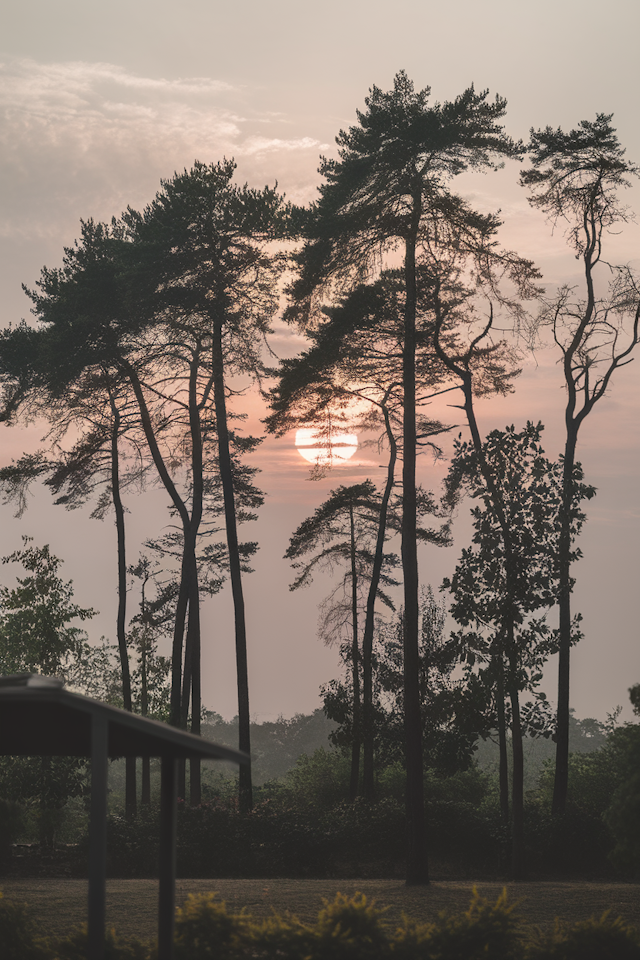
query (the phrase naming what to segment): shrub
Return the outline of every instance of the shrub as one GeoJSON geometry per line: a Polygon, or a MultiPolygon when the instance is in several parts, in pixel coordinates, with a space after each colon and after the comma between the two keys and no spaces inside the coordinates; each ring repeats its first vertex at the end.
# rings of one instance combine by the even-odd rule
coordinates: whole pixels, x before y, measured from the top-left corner
{"type": "Polygon", "coordinates": [[[388,956],[390,951],[388,930],[382,921],[383,911],[376,907],[374,901],[368,903],[365,894],[357,893],[351,898],[338,893],[332,904],[324,900],[324,908],[320,911],[313,933],[313,943],[311,954],[315,960],[358,960],[368,958],[382,958],[388,956]]]}
{"type": "MultiPolygon", "coordinates": [[[[75,929],[65,938],[52,938],[40,942],[40,951],[36,956],[44,960],[86,960],[88,944],[87,930],[86,925],[75,929]]],[[[120,939],[113,929],[106,932],[105,941],[104,960],[149,960],[151,953],[150,945],[136,939],[120,939]]]]}
{"type": "Polygon", "coordinates": [[[527,960],[640,960],[640,947],[636,931],[624,924],[620,918],[611,919],[607,911],[600,919],[593,918],[577,923],[570,927],[560,924],[557,920],[552,934],[546,937],[541,937],[538,942],[530,947],[526,955],[527,960]]]}
{"type": "Polygon", "coordinates": [[[188,895],[184,905],[176,911],[175,950],[176,960],[209,960],[214,957],[218,960],[235,960],[247,955],[246,947],[250,938],[247,919],[242,915],[227,914],[225,902],[217,902],[215,893],[199,895],[188,895]]]}
{"type": "Polygon", "coordinates": [[[394,960],[490,960],[520,960],[523,955],[523,944],[513,906],[508,903],[505,890],[494,904],[481,897],[474,887],[472,899],[468,910],[463,914],[450,915],[442,913],[434,923],[418,923],[404,916],[401,928],[396,930],[392,942],[391,955],[394,960]]]}
{"type": "Polygon", "coordinates": [[[610,738],[611,750],[615,752],[620,776],[617,788],[610,799],[610,803],[604,815],[604,819],[614,838],[615,845],[610,857],[616,865],[636,876],[640,873],[640,724],[626,724],[613,732],[610,738]]]}
{"type": "Polygon", "coordinates": [[[32,934],[29,916],[26,905],[5,900],[0,890],[0,943],[2,960],[31,960],[41,956],[32,934]]]}

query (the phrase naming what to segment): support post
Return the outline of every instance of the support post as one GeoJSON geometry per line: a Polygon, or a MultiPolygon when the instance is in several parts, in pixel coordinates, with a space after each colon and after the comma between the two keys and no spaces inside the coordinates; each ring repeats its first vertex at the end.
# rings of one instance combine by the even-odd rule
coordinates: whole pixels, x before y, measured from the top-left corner
{"type": "Polygon", "coordinates": [[[178,761],[169,757],[162,757],[161,764],[160,854],[159,871],[159,905],[158,928],[158,960],[172,960],[173,956],[175,913],[176,844],[177,838],[177,791],[178,761]]]}
{"type": "Polygon", "coordinates": [[[108,778],[108,722],[106,717],[94,713],[92,717],[91,730],[91,799],[89,837],[89,879],[88,902],[88,960],[103,960],[105,940],[106,854],[107,782],[108,778]]]}

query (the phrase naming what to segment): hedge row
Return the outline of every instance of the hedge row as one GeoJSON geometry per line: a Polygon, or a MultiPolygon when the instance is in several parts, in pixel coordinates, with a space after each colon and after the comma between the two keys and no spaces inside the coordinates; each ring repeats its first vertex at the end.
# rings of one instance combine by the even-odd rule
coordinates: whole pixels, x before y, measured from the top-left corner
{"type": "MultiPolygon", "coordinates": [[[[305,924],[290,916],[256,920],[245,914],[229,914],[214,894],[190,896],[176,916],[175,960],[277,960],[438,960],[598,960],[640,960],[640,942],[636,930],[606,915],[563,928],[557,921],[552,933],[533,935],[521,925],[505,892],[493,904],[475,892],[467,912],[440,916],[434,923],[419,923],[405,917],[396,927],[385,923],[384,912],[360,893],[349,899],[339,893],[333,903],[326,902],[314,925],[305,924]]],[[[3,960],[85,960],[87,941],[85,930],[77,930],[64,939],[38,940],[31,935],[26,908],[0,900],[0,939],[3,960]]],[[[155,944],[122,940],[112,931],[107,938],[105,960],[152,960],[156,955],[155,944]]]]}
{"type": "MultiPolygon", "coordinates": [[[[288,808],[265,801],[243,816],[231,804],[205,803],[195,809],[180,803],[178,817],[178,875],[192,877],[402,877],[404,868],[405,824],[404,805],[390,798],[373,804],[363,800],[340,804],[324,812],[288,808]]],[[[508,835],[497,813],[467,802],[442,800],[428,804],[429,854],[441,875],[502,877],[508,860],[508,835]]],[[[529,869],[536,875],[567,875],[568,867],[574,875],[606,876],[612,870],[606,857],[612,842],[601,819],[575,808],[561,818],[552,819],[538,804],[527,809],[526,831],[529,869]]],[[[157,870],[159,815],[152,807],[133,821],[115,817],[108,821],[108,869],[111,876],[126,877],[156,876],[157,870]]]]}

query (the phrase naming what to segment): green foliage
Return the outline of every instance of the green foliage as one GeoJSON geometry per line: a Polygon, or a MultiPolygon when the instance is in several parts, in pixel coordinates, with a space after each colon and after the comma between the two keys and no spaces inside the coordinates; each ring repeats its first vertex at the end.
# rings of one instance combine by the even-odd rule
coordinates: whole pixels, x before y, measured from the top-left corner
{"type": "Polygon", "coordinates": [[[365,895],[357,892],[352,898],[338,893],[333,903],[324,900],[324,908],[320,911],[314,931],[314,940],[311,955],[319,960],[334,958],[341,960],[375,958],[388,955],[389,949],[387,929],[382,921],[383,911],[375,907],[375,901],[368,903],[365,895]]]}
{"type": "Polygon", "coordinates": [[[80,628],[69,625],[73,619],[86,620],[96,615],[92,609],[82,608],[73,602],[73,589],[71,581],[65,583],[57,574],[62,561],[51,554],[48,544],[40,548],[28,546],[32,538],[23,537],[24,548],[2,558],[2,564],[19,562],[28,575],[24,577],[17,577],[17,587],[0,586],[0,673],[38,672],[47,675],[60,675],[72,657],[80,651],[85,634],[80,628]]]}
{"type": "Polygon", "coordinates": [[[609,786],[616,787],[603,817],[615,840],[612,858],[615,864],[636,877],[640,875],[640,724],[627,724],[613,731],[609,740],[608,749],[613,755],[617,777],[609,786]]]}
{"type": "Polygon", "coordinates": [[[0,796],[0,869],[10,856],[10,844],[16,841],[24,827],[25,817],[24,808],[18,803],[14,801],[8,800],[0,796]]]}
{"type": "Polygon", "coordinates": [[[232,915],[227,912],[225,902],[217,902],[215,893],[199,895],[189,895],[183,906],[176,911],[175,943],[176,947],[175,954],[177,960],[214,960],[234,960],[246,955],[248,924],[242,915],[232,915]]]}
{"type": "Polygon", "coordinates": [[[403,926],[398,932],[392,955],[400,960],[411,960],[419,958],[426,960],[481,960],[486,957],[495,960],[515,960],[522,957],[523,938],[517,924],[513,905],[508,904],[506,889],[494,904],[480,897],[475,887],[469,908],[464,914],[452,915],[442,914],[434,924],[421,924],[405,919],[403,926]]]}
{"type": "MultiPolygon", "coordinates": [[[[420,596],[419,671],[419,686],[424,764],[446,776],[470,766],[478,734],[486,725],[483,700],[478,701],[474,682],[462,682],[453,675],[458,662],[459,650],[445,636],[446,605],[436,599],[430,586],[420,596]]],[[[378,625],[374,658],[376,681],[379,691],[376,714],[378,755],[381,765],[401,759],[404,763],[404,731],[403,620],[399,617],[392,623],[378,625]]]]}
{"type": "MultiPolygon", "coordinates": [[[[508,667],[507,687],[533,689],[541,678],[541,666],[556,646],[543,619],[532,619],[532,615],[553,606],[557,599],[559,572],[557,558],[560,529],[559,518],[562,484],[562,463],[549,461],[544,455],[540,441],[543,427],[529,422],[522,431],[516,432],[513,426],[489,434],[479,453],[472,444],[458,442],[447,480],[447,495],[453,503],[463,488],[481,504],[472,509],[474,532],[472,546],[464,550],[452,579],[445,579],[443,586],[453,593],[452,616],[463,628],[456,636],[463,662],[471,669],[501,653],[508,667]],[[516,635],[508,645],[506,637],[512,632],[516,635]]],[[[579,507],[580,500],[593,497],[594,489],[584,484],[580,464],[574,467],[571,534],[575,539],[586,517],[579,507]]],[[[571,559],[577,559],[581,553],[574,549],[571,559]]]]}
{"type": "Polygon", "coordinates": [[[29,914],[25,904],[5,900],[0,889],[0,946],[2,950],[2,960],[38,960],[42,955],[34,940],[29,914]]]}
{"type": "Polygon", "coordinates": [[[65,818],[64,807],[70,799],[84,796],[87,790],[87,765],[85,759],[72,757],[42,757],[38,758],[3,756],[0,760],[0,796],[7,801],[20,804],[27,818],[34,824],[36,833],[41,844],[51,848],[55,843],[56,836],[65,818]]]}
{"type": "Polygon", "coordinates": [[[303,808],[326,810],[339,803],[348,795],[350,766],[347,757],[338,752],[319,748],[310,756],[304,754],[298,758],[295,766],[288,772],[280,788],[289,801],[303,808]]]}
{"type": "MultiPolygon", "coordinates": [[[[335,726],[326,716],[322,709],[318,708],[310,714],[297,714],[290,718],[281,717],[276,720],[251,724],[252,775],[254,783],[259,784],[278,778],[283,778],[303,754],[312,755],[316,749],[328,747],[330,734],[335,726]]],[[[221,744],[235,747],[238,742],[238,720],[226,721],[214,714],[207,714],[202,725],[203,735],[221,744]]]]}
{"type": "MultiPolygon", "coordinates": [[[[609,747],[590,753],[570,753],[569,763],[568,802],[578,808],[589,812],[598,817],[602,815],[611,802],[612,792],[620,781],[620,775],[616,759],[616,752],[609,747]]],[[[553,760],[547,760],[539,780],[539,794],[542,801],[550,806],[552,797],[555,769],[553,760]]]]}
{"type": "MultiPolygon", "coordinates": [[[[325,901],[315,923],[306,925],[290,914],[257,921],[245,912],[231,914],[213,892],[189,896],[176,913],[175,960],[371,960],[640,960],[640,944],[637,931],[606,913],[600,918],[592,918],[568,926],[557,921],[550,934],[535,933],[521,925],[513,903],[509,903],[505,890],[494,903],[480,896],[475,887],[469,907],[464,913],[441,913],[434,922],[419,922],[405,916],[395,928],[384,920],[385,910],[359,892],[350,898],[338,892],[333,902],[325,901]]],[[[30,931],[26,906],[5,901],[0,891],[0,939],[3,960],[86,960],[87,927],[74,930],[66,937],[35,940],[30,931]]],[[[105,937],[105,960],[150,960],[157,955],[155,946],[136,939],[123,940],[111,929],[105,937]]]]}
{"type": "MultiPolygon", "coordinates": [[[[43,960],[86,960],[88,944],[87,926],[84,925],[63,938],[54,938],[38,941],[38,946],[41,951],[35,955],[43,960]]],[[[154,954],[148,943],[134,938],[120,938],[113,928],[105,932],[104,960],[152,960],[154,954]]]]}
{"type": "Polygon", "coordinates": [[[570,927],[557,921],[553,933],[548,936],[539,937],[538,942],[530,946],[526,953],[527,960],[640,960],[640,941],[636,930],[625,924],[620,918],[612,919],[606,911],[601,918],[589,918],[570,927]]]}

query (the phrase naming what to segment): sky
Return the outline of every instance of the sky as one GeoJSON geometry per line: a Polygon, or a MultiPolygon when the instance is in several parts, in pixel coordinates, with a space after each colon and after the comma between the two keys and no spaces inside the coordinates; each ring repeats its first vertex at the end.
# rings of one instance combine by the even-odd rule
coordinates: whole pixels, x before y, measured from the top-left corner
{"type": "MultiPolygon", "coordinates": [[[[640,162],[640,127],[637,122],[639,5],[631,0],[611,0],[605,9],[593,0],[542,0],[533,6],[508,0],[455,0],[437,5],[427,0],[327,0],[321,5],[290,1],[148,0],[4,0],[0,14],[0,325],[15,323],[30,313],[21,285],[34,286],[42,267],[60,265],[63,249],[78,237],[80,219],[109,219],[130,205],[139,209],[152,199],[161,180],[199,160],[209,163],[234,156],[239,180],[257,187],[276,182],[292,202],[307,203],[317,195],[319,155],[335,156],[334,137],[353,122],[371,85],[389,89],[398,70],[405,69],[418,88],[431,86],[433,100],[450,100],[471,84],[508,98],[507,131],[525,140],[532,125],[570,128],[599,112],[610,113],[629,158],[640,162]]],[[[573,652],[572,701],[578,716],[603,718],[619,704],[627,705],[627,688],[640,680],[637,586],[640,569],[640,511],[637,498],[640,465],[638,360],[619,372],[613,387],[583,427],[578,448],[588,481],[598,488],[581,541],[574,606],[583,613],[585,638],[573,652]]],[[[306,591],[288,592],[292,572],[282,558],[294,528],[338,485],[381,476],[380,461],[367,449],[320,481],[312,481],[291,437],[266,440],[256,455],[267,500],[253,536],[262,543],[253,574],[246,579],[251,713],[259,721],[319,707],[318,687],[339,674],[338,654],[316,638],[316,607],[330,585],[321,579],[306,591]]],[[[37,490],[23,519],[13,519],[11,507],[0,507],[3,555],[17,548],[25,534],[65,559],[64,573],[73,579],[78,603],[101,610],[90,626],[91,638],[114,637],[116,604],[115,531],[111,521],[90,521],[87,510],[66,513],[37,490]]],[[[481,210],[501,209],[503,242],[538,263],[550,292],[557,283],[579,283],[579,269],[559,230],[552,234],[540,215],[528,207],[515,162],[497,174],[462,178],[457,188],[481,210]]],[[[542,420],[546,453],[556,457],[563,447],[563,393],[556,355],[545,350],[523,357],[523,372],[511,397],[479,403],[478,414],[483,430],[542,420]]],[[[231,596],[227,589],[204,605],[203,696],[208,707],[229,718],[236,712],[231,596]]],[[[140,542],[168,521],[161,491],[151,490],[129,505],[128,532],[131,563],[140,542]]],[[[421,551],[420,579],[437,589],[469,538],[468,504],[459,507],[453,548],[421,551]]],[[[44,428],[39,425],[3,430],[0,440],[1,463],[37,447],[44,428]]],[[[610,260],[640,266],[640,229],[634,224],[607,241],[610,260]]],[[[294,355],[304,342],[277,319],[273,347],[279,355],[294,355]]],[[[422,457],[421,482],[437,490],[447,467],[422,457]]],[[[634,186],[625,199],[640,212],[640,190],[634,186]]],[[[554,698],[554,663],[545,676],[545,690],[554,698]]],[[[250,427],[259,431],[261,410],[253,403],[250,427]]]]}

